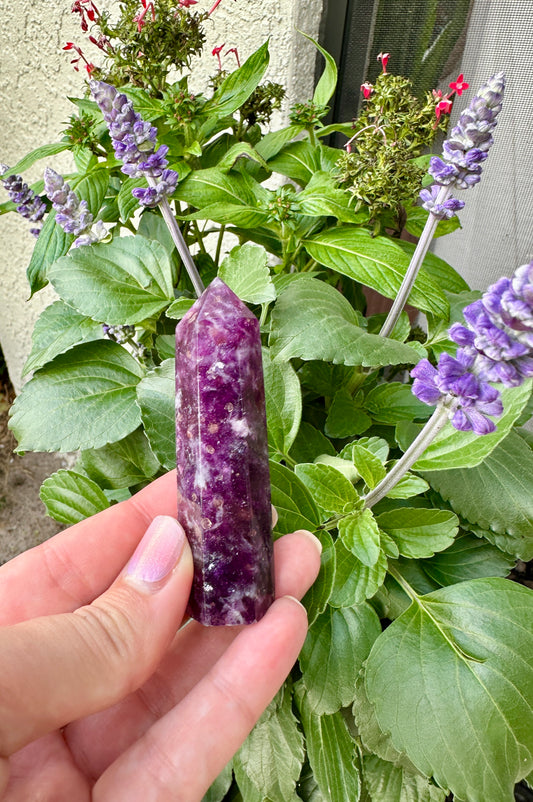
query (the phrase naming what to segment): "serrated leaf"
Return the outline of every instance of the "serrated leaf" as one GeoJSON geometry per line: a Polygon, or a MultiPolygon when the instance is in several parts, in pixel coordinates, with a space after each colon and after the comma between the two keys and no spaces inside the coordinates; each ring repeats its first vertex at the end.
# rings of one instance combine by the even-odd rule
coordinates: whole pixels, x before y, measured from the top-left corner
{"type": "Polygon", "coordinates": [[[381,728],[389,732],[396,748],[405,752],[422,774],[433,775],[441,787],[450,789],[458,798],[476,802],[511,802],[515,783],[531,771],[533,764],[533,708],[525,701],[533,698],[533,594],[524,587],[504,579],[491,578],[459,583],[422,597],[390,625],[375,642],[366,665],[366,688],[381,728]]]}
{"type": "MultiPolygon", "coordinates": [[[[305,247],[310,256],[318,262],[371,288],[389,298],[395,298],[398,292],[408,267],[409,258],[400,247],[391,240],[382,236],[372,237],[370,232],[363,228],[346,225],[345,226],[328,229],[305,241],[305,247]]],[[[436,284],[421,270],[418,275],[408,301],[420,310],[432,312],[443,317],[448,314],[449,307],[446,297],[436,284]]]]}
{"type": "Polygon", "coordinates": [[[335,456],[336,452],[334,447],[329,439],[321,432],[306,421],[302,421],[298,433],[291,449],[290,456],[297,462],[313,462],[319,456],[325,454],[335,456]]]}
{"type": "Polygon", "coordinates": [[[310,708],[317,715],[334,713],[351,703],[355,696],[355,683],[360,669],[381,629],[377,615],[368,604],[364,603],[356,606],[336,609],[328,606],[310,628],[299,659],[310,708]]]}
{"type": "Polygon", "coordinates": [[[372,511],[366,508],[360,514],[347,517],[339,521],[338,527],[340,539],[345,547],[364,565],[371,568],[378,562],[381,553],[380,542],[380,532],[372,511]]]}
{"type": "Polygon", "coordinates": [[[407,499],[422,493],[426,491],[429,487],[428,483],[420,477],[408,472],[401,477],[401,478],[393,488],[387,492],[386,497],[392,499],[407,499]]]}
{"type": "Polygon", "coordinates": [[[457,534],[459,522],[455,514],[447,510],[400,507],[382,513],[375,518],[380,529],[390,536],[397,545],[401,555],[414,558],[430,557],[436,552],[441,551],[449,547],[457,534]]]}
{"type": "Polygon", "coordinates": [[[487,542],[471,535],[464,534],[458,537],[450,547],[444,551],[437,554],[421,563],[421,567],[432,581],[442,586],[452,585],[456,583],[482,577],[497,576],[506,577],[514,566],[515,560],[487,542]]]}
{"type": "Polygon", "coordinates": [[[62,301],[56,301],[44,309],[36,322],[32,336],[32,348],[24,367],[23,375],[38,369],[73,346],[81,343],[104,338],[102,325],[88,317],[81,315],[62,301]]]}
{"type": "Polygon", "coordinates": [[[275,528],[279,534],[286,534],[299,529],[305,529],[313,531],[321,524],[322,518],[312,496],[306,487],[290,469],[270,460],[271,500],[278,513],[279,518],[275,528]]]}
{"type": "Polygon", "coordinates": [[[305,484],[317,504],[327,512],[334,514],[348,512],[355,508],[360,500],[356,490],[348,479],[341,473],[330,465],[309,463],[303,463],[295,466],[295,472],[298,478],[305,484]]]}
{"type": "Polygon", "coordinates": [[[181,319],[193,305],[196,299],[183,298],[183,297],[175,300],[165,311],[165,315],[170,318],[177,320],[181,320],[181,319]]]}
{"type": "Polygon", "coordinates": [[[55,262],[49,270],[49,279],[60,296],[80,313],[112,325],[122,325],[139,323],[160,312],[173,300],[172,265],[166,250],[158,243],[137,235],[133,237],[116,238],[112,242],[77,248],[55,262]]]}
{"type": "MultiPolygon", "coordinates": [[[[501,391],[504,413],[495,420],[496,432],[480,436],[472,432],[459,432],[449,423],[440,431],[412,468],[417,471],[436,471],[454,468],[473,467],[480,464],[507,435],[530,398],[532,385],[532,380],[528,379],[520,387],[505,388],[501,391]]],[[[405,451],[415,431],[414,427],[400,424],[397,429],[398,442],[405,451]]]]}
{"type": "Polygon", "coordinates": [[[533,455],[530,448],[515,432],[511,432],[480,465],[471,468],[429,472],[423,474],[431,484],[459,515],[483,530],[483,535],[502,550],[526,561],[533,559],[533,455]]]}
{"type": "Polygon", "coordinates": [[[417,418],[425,419],[430,415],[428,406],[415,397],[410,386],[399,382],[386,382],[376,386],[369,391],[365,398],[365,406],[376,422],[388,424],[395,424],[403,420],[411,421],[417,418]]]}
{"type": "Polygon", "coordinates": [[[349,607],[359,604],[373,596],[384,582],[387,568],[387,559],[383,552],[380,552],[377,562],[371,567],[366,566],[359,560],[344,545],[340,539],[335,542],[336,558],[336,568],[335,579],[329,602],[332,607],[349,607]]]}
{"type": "Polygon", "coordinates": [[[18,440],[18,451],[73,451],[86,448],[98,448],[122,438],[137,428],[140,423],[140,412],[135,400],[136,388],[143,374],[143,370],[134,358],[121,346],[113,342],[103,340],[79,345],[60,355],[41,369],[24,387],[11,409],[10,427],[18,440]]]}
{"type": "Polygon", "coordinates": [[[352,459],[352,454],[354,446],[359,446],[364,448],[376,456],[383,465],[387,460],[389,449],[389,445],[385,439],[375,436],[358,438],[357,440],[347,444],[342,450],[339,455],[345,459],[352,459]]]}
{"type": "Polygon", "coordinates": [[[386,470],[380,458],[370,450],[357,442],[351,446],[351,458],[356,468],[358,473],[369,489],[373,488],[386,476],[386,470]]]}
{"type": "Polygon", "coordinates": [[[359,407],[349,391],[345,388],[340,388],[335,394],[328,410],[328,414],[324,428],[325,433],[329,436],[335,438],[342,438],[362,433],[368,429],[372,424],[372,419],[359,407]]]}
{"type": "Polygon", "coordinates": [[[328,802],[358,802],[360,791],[359,775],[355,763],[355,743],[347,728],[341,712],[330,715],[315,715],[307,701],[307,695],[300,684],[296,694],[296,699],[301,718],[306,739],[307,757],[321,793],[328,802]]]}
{"type": "Polygon", "coordinates": [[[416,772],[412,772],[401,766],[396,766],[373,755],[364,756],[363,769],[364,780],[374,802],[445,802],[448,793],[438,788],[427,779],[416,772]]]}
{"type": "Polygon", "coordinates": [[[285,361],[297,356],[305,360],[319,360],[350,365],[374,366],[418,362],[419,356],[415,350],[406,345],[375,335],[368,334],[358,326],[357,314],[344,296],[334,288],[320,280],[307,278],[292,283],[278,297],[272,313],[272,331],[270,337],[270,346],[275,357],[285,361]]]}
{"type": "Polygon", "coordinates": [[[228,75],[217,89],[212,98],[204,104],[203,112],[212,117],[220,118],[231,114],[235,111],[245,102],[255,89],[266,71],[269,61],[268,40],[250,56],[242,66],[228,75]]]}
{"type": "Polygon", "coordinates": [[[321,454],[312,461],[315,463],[329,465],[339,471],[352,483],[356,483],[360,477],[353,463],[345,459],[327,454],[321,454]]]}
{"type": "Polygon", "coordinates": [[[109,507],[109,502],[100,487],[92,480],[72,470],[59,470],[46,479],[40,487],[40,497],[46,507],[47,513],[53,518],[61,523],[74,524],[109,507]]]}
{"type": "Polygon", "coordinates": [[[263,352],[263,367],[266,407],[268,440],[269,448],[274,454],[283,455],[288,454],[297,434],[301,422],[302,406],[301,388],[298,378],[290,363],[280,363],[272,360],[269,350],[265,348],[263,352]]]}
{"type": "Polygon", "coordinates": [[[91,479],[97,482],[100,487],[106,489],[117,489],[130,487],[153,477],[159,469],[159,462],[151,450],[147,439],[142,429],[137,429],[125,438],[99,449],[87,449],[82,452],[80,460],[81,466],[91,479]]]}
{"type": "Polygon", "coordinates": [[[234,247],[223,261],[217,274],[233,291],[243,301],[254,304],[268,303],[276,299],[276,292],[271,278],[267,260],[267,253],[262,246],[246,242],[244,245],[234,247]]]}
{"type": "Polygon", "coordinates": [[[377,720],[374,707],[369,701],[365,686],[365,672],[364,667],[356,681],[356,693],[352,709],[352,713],[362,745],[367,753],[373,754],[395,765],[405,766],[413,771],[417,771],[405,754],[398,752],[393,745],[389,735],[381,729],[377,720]]]}
{"type": "Polygon", "coordinates": [[[323,613],[329,600],[334,583],[336,567],[336,555],[334,542],[331,536],[327,530],[319,530],[315,532],[322,545],[321,564],[318,577],[305,595],[302,601],[307,611],[308,622],[309,626],[315,621],[319,614],[323,613]]]}
{"type": "Polygon", "coordinates": [[[251,782],[262,800],[267,799],[273,802],[291,802],[295,796],[296,782],[300,774],[304,758],[303,737],[298,727],[296,718],[291,710],[292,694],[286,685],[256,725],[234,758],[234,769],[238,784],[243,774],[251,782]]]}
{"type": "Polygon", "coordinates": [[[176,456],[175,419],[175,367],[173,358],[163,361],[160,366],[147,374],[137,387],[137,400],[140,407],[142,420],[151,449],[163,466],[168,470],[175,468],[176,456]]]}

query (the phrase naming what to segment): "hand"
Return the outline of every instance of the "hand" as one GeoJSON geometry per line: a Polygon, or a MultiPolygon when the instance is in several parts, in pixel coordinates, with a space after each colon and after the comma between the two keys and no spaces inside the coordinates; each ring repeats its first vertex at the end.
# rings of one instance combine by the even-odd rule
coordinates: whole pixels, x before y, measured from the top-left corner
{"type": "Polygon", "coordinates": [[[320,562],[318,542],[310,533],[298,532],[282,537],[274,544],[277,599],[261,622],[247,627],[206,628],[191,620],[180,629],[192,581],[192,557],[180,526],[168,517],[158,518],[146,534],[144,560],[135,549],[155,516],[176,516],[175,474],[170,473],[148,486],[136,496],[70,528],[0,568],[0,680],[0,799],[4,802],[89,802],[200,802],[205,791],[239,747],[288,674],[306,637],[307,622],[304,608],[291,596],[301,598],[317,576],[320,562]]]}

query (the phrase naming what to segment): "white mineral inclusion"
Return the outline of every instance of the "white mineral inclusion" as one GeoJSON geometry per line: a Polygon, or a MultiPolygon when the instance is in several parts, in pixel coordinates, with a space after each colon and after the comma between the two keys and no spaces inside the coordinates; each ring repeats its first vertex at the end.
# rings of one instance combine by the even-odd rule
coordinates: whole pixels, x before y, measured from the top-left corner
{"type": "Polygon", "coordinates": [[[240,418],[242,419],[231,420],[230,423],[234,434],[241,437],[247,437],[250,431],[246,418],[240,418]]]}

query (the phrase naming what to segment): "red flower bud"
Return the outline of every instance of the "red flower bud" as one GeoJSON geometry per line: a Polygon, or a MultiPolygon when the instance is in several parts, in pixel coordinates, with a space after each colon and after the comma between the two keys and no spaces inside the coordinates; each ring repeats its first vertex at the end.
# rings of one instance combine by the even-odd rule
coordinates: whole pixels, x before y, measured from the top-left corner
{"type": "Polygon", "coordinates": [[[369,98],[373,91],[373,86],[368,82],[366,82],[362,84],[360,88],[363,93],[365,99],[369,98]]]}
{"type": "Polygon", "coordinates": [[[382,65],[384,75],[387,71],[387,66],[390,55],[389,53],[384,53],[382,52],[378,54],[377,59],[379,61],[381,61],[382,65]]]}

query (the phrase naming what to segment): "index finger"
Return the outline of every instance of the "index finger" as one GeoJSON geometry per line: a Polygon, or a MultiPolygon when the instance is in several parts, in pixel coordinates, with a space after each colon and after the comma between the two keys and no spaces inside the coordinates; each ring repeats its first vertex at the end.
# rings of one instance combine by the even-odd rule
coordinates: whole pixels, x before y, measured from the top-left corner
{"type": "Polygon", "coordinates": [[[90,602],[106,590],[129,558],[152,520],[157,515],[177,516],[176,471],[172,471],[155,481],[130,498],[67,529],[36,547],[22,554],[0,567],[0,625],[16,623],[32,617],[70,611],[90,602]]]}

